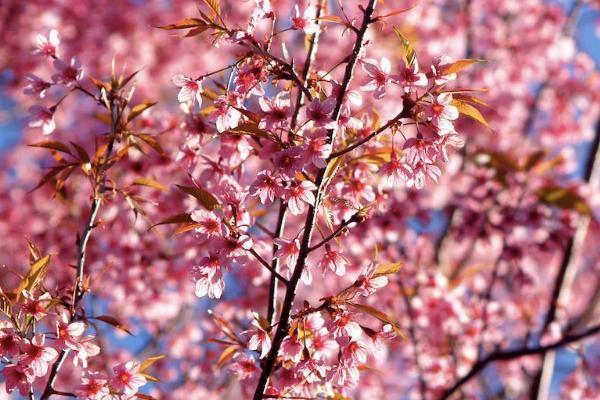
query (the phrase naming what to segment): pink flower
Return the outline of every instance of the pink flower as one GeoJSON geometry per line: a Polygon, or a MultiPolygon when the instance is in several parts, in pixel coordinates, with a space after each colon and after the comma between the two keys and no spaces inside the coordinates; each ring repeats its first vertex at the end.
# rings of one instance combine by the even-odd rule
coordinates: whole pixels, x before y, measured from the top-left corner
{"type": "Polygon", "coordinates": [[[210,115],[210,120],[215,123],[217,131],[221,133],[223,132],[237,127],[242,115],[238,108],[241,106],[239,97],[234,93],[232,93],[228,96],[221,96],[214,101],[215,110],[210,115]]]}
{"type": "Polygon", "coordinates": [[[379,276],[373,276],[377,266],[375,263],[371,263],[359,276],[356,281],[355,285],[358,293],[366,297],[372,294],[377,290],[387,285],[389,281],[387,276],[383,275],[379,276]]]}
{"type": "Polygon", "coordinates": [[[27,95],[39,96],[40,98],[44,98],[46,93],[47,89],[53,85],[49,82],[47,82],[37,76],[33,74],[28,74],[25,78],[28,83],[28,85],[24,88],[23,93],[27,95]]]}
{"type": "Polygon", "coordinates": [[[107,385],[107,379],[103,374],[87,372],[82,378],[82,382],[75,391],[76,396],[85,400],[102,400],[110,398],[110,390],[107,385]]]}
{"type": "Polygon", "coordinates": [[[353,340],[345,344],[340,346],[343,348],[342,355],[346,361],[350,364],[362,364],[366,363],[368,354],[368,349],[366,345],[360,341],[353,340]]]}
{"type": "Polygon", "coordinates": [[[322,102],[317,99],[312,100],[306,109],[306,118],[312,121],[315,127],[322,127],[328,129],[334,129],[337,127],[337,123],[331,118],[331,113],[333,112],[335,105],[335,99],[330,98],[322,102]]]}
{"type": "Polygon", "coordinates": [[[310,181],[306,180],[299,184],[293,183],[291,187],[285,190],[284,197],[288,203],[288,208],[293,215],[298,215],[304,213],[305,204],[314,205],[315,201],[315,197],[313,192],[318,188],[310,181]]]}
{"type": "Polygon", "coordinates": [[[283,341],[281,347],[281,352],[284,358],[284,359],[292,361],[296,363],[300,361],[302,354],[303,346],[298,339],[296,334],[286,337],[283,341]]]}
{"type": "Polygon", "coordinates": [[[202,79],[196,80],[181,74],[172,77],[171,79],[174,85],[181,88],[178,94],[178,101],[181,103],[185,103],[192,102],[196,100],[200,108],[202,104],[202,79]]]}
{"type": "Polygon", "coordinates": [[[222,236],[224,231],[223,225],[221,221],[213,212],[205,210],[199,209],[201,210],[194,210],[191,214],[191,219],[195,221],[198,225],[195,229],[203,238],[216,237],[222,236]]]}
{"type": "Polygon", "coordinates": [[[360,375],[358,368],[355,364],[349,364],[343,360],[335,364],[329,372],[327,378],[335,385],[341,387],[350,388],[355,387],[358,383],[360,375]]]}
{"type": "Polygon", "coordinates": [[[447,162],[449,158],[447,149],[449,146],[458,149],[463,147],[465,142],[463,138],[461,138],[458,134],[454,133],[450,133],[442,136],[437,140],[436,140],[435,144],[439,154],[442,161],[447,162]]]}
{"type": "Polygon", "coordinates": [[[328,143],[328,139],[326,135],[321,134],[317,135],[316,134],[311,136],[304,148],[305,158],[314,165],[318,168],[324,168],[327,164],[327,160],[331,154],[332,150],[332,145],[328,143]]]}
{"type": "Polygon", "coordinates": [[[254,358],[244,353],[237,353],[233,358],[233,360],[228,369],[230,371],[236,375],[240,380],[244,380],[252,378],[258,371],[258,367],[254,358]]]}
{"type": "Polygon", "coordinates": [[[417,90],[417,87],[423,87],[427,86],[428,81],[426,75],[419,72],[419,67],[416,58],[410,66],[406,66],[404,63],[400,65],[400,74],[393,76],[394,80],[398,82],[404,89],[405,93],[414,92],[417,90]]]}
{"type": "Polygon", "coordinates": [[[10,358],[20,354],[21,337],[17,335],[13,329],[8,328],[0,329],[0,356],[10,358]]]}
{"type": "Polygon", "coordinates": [[[314,6],[310,5],[306,8],[302,16],[300,15],[300,11],[297,3],[294,8],[295,12],[295,16],[291,18],[292,22],[292,29],[298,30],[302,30],[305,34],[312,34],[317,33],[320,29],[316,19],[316,10],[314,6]]]}
{"type": "Polygon", "coordinates": [[[50,293],[45,293],[37,298],[34,298],[28,291],[23,291],[22,295],[25,301],[21,309],[24,313],[30,316],[33,316],[36,321],[38,321],[47,315],[47,310],[50,303],[52,299],[50,293]]]}
{"type": "Polygon", "coordinates": [[[110,382],[111,388],[118,392],[122,392],[127,395],[134,395],[138,390],[142,386],[147,382],[145,377],[139,373],[139,363],[132,361],[119,364],[113,368],[114,375],[110,382]]]}
{"type": "Polygon", "coordinates": [[[255,318],[252,323],[253,329],[244,332],[245,335],[250,337],[248,344],[248,349],[258,351],[260,351],[260,359],[264,358],[268,353],[271,347],[271,339],[269,335],[260,325],[257,319],[255,318]]]}
{"type": "Polygon", "coordinates": [[[19,358],[19,363],[26,366],[32,373],[36,377],[43,377],[48,371],[48,365],[57,358],[58,352],[53,348],[44,346],[45,336],[44,334],[37,334],[30,340],[24,339],[21,349],[22,353],[19,358]]]}
{"type": "Polygon", "coordinates": [[[292,178],[295,176],[296,172],[302,170],[303,166],[304,166],[303,149],[301,146],[293,146],[275,153],[273,157],[273,162],[276,169],[282,174],[287,177],[292,178]]]}
{"type": "Polygon", "coordinates": [[[34,105],[29,108],[30,117],[29,115],[29,127],[41,127],[45,135],[49,135],[54,131],[56,126],[54,119],[54,110],[38,105],[34,105]]]}
{"type": "Polygon", "coordinates": [[[424,186],[426,177],[429,177],[433,182],[437,183],[439,176],[441,176],[441,172],[440,168],[433,164],[429,164],[419,161],[413,167],[413,173],[411,178],[407,182],[407,187],[414,187],[417,189],[422,189],[424,186]]]}
{"type": "Polygon", "coordinates": [[[446,74],[444,72],[444,68],[452,64],[453,61],[450,57],[443,55],[435,58],[433,63],[431,66],[431,75],[434,80],[435,85],[439,86],[454,80],[456,79],[456,73],[446,74]]]}
{"type": "Polygon", "coordinates": [[[363,69],[371,79],[370,81],[361,87],[361,90],[368,92],[373,91],[375,99],[382,99],[385,95],[386,88],[392,80],[392,77],[390,76],[391,68],[390,60],[382,56],[379,66],[376,60],[368,59],[364,60],[361,65],[363,69]]]}
{"type": "Polygon", "coordinates": [[[339,276],[343,276],[346,271],[346,266],[349,265],[349,260],[340,253],[336,251],[331,249],[329,245],[325,245],[326,250],[320,262],[319,263],[319,267],[322,268],[323,272],[330,270],[339,276]]]}
{"type": "Polygon", "coordinates": [[[434,98],[430,93],[429,97],[431,103],[427,110],[427,115],[431,120],[432,124],[438,128],[438,134],[443,135],[449,133],[454,132],[454,128],[451,121],[456,120],[459,116],[458,109],[452,105],[452,95],[449,93],[443,93],[434,98]]]}
{"type": "MultiPolygon", "coordinates": [[[[214,263],[211,265],[198,266],[194,267],[193,272],[194,278],[196,282],[195,287],[195,295],[200,298],[206,296],[210,298],[220,298],[223,292],[225,285],[221,268],[220,261],[216,266],[214,263]]],[[[211,259],[221,260],[218,257],[212,255],[211,259]]]]}
{"type": "Polygon", "coordinates": [[[342,337],[358,338],[362,334],[362,330],[359,324],[353,320],[355,315],[347,311],[341,310],[335,316],[333,320],[330,322],[330,326],[329,328],[335,338],[344,338],[342,337]]]}
{"type": "Polygon", "coordinates": [[[272,203],[276,196],[280,196],[282,192],[282,186],[281,188],[280,178],[274,176],[272,172],[268,170],[259,172],[257,178],[251,186],[249,192],[251,196],[258,196],[262,204],[272,203]]]}
{"type": "Polygon", "coordinates": [[[74,350],[74,357],[73,362],[76,367],[81,364],[82,368],[87,368],[87,359],[94,356],[98,355],[100,351],[100,347],[94,343],[93,344],[94,337],[90,335],[83,337],[78,339],[77,346],[74,350]]]}
{"type": "Polygon", "coordinates": [[[17,388],[19,392],[23,397],[27,395],[31,386],[28,375],[27,375],[23,366],[21,365],[10,365],[3,368],[1,372],[5,379],[6,389],[9,394],[13,392],[17,388]]]}
{"type": "Polygon", "coordinates": [[[273,100],[265,97],[260,97],[258,100],[262,111],[265,113],[263,118],[259,124],[259,128],[270,130],[287,126],[288,120],[292,113],[292,109],[290,106],[290,98],[288,92],[280,92],[273,100]]]}
{"type": "Polygon", "coordinates": [[[431,163],[436,159],[438,152],[434,142],[419,137],[417,138],[411,138],[405,141],[403,148],[406,161],[409,165],[414,167],[418,162],[431,163]]]}
{"type": "Polygon", "coordinates": [[[77,322],[69,323],[69,317],[67,312],[63,312],[57,322],[56,332],[57,336],[56,340],[57,348],[63,349],[68,348],[72,350],[76,350],[80,347],[79,343],[79,339],[85,330],[85,326],[83,322],[77,322]]]}
{"type": "Polygon", "coordinates": [[[37,48],[35,52],[37,54],[45,55],[51,57],[58,57],[58,46],[60,45],[60,41],[58,32],[55,28],[49,31],[48,37],[43,36],[45,35],[38,34],[36,39],[37,43],[37,48]]]}
{"type": "Polygon", "coordinates": [[[297,238],[290,241],[282,238],[274,240],[276,241],[274,242],[279,246],[277,251],[275,252],[274,257],[278,258],[284,261],[287,266],[289,270],[287,271],[292,271],[296,264],[298,258],[300,246],[300,242],[297,238]]]}
{"type": "Polygon", "coordinates": [[[324,378],[326,374],[326,368],[323,363],[324,362],[311,357],[300,362],[297,368],[304,377],[307,383],[312,383],[317,382],[324,378]]]}
{"type": "Polygon", "coordinates": [[[60,59],[54,60],[54,66],[57,71],[57,73],[52,76],[53,81],[57,83],[61,83],[67,85],[80,80],[83,76],[83,70],[80,63],[78,59],[72,57],[68,64],[60,59]]]}
{"type": "Polygon", "coordinates": [[[402,182],[407,181],[410,177],[412,170],[409,165],[399,160],[396,152],[392,152],[389,162],[385,163],[379,170],[384,176],[385,182],[387,186],[393,187],[397,186],[402,182]]]}

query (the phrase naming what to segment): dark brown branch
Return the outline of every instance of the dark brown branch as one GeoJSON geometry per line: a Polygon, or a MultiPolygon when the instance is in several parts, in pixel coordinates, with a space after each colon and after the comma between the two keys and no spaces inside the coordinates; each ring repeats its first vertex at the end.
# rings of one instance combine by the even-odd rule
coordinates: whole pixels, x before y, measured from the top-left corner
{"type": "Polygon", "coordinates": [[[316,245],[311,246],[308,250],[309,253],[323,246],[333,239],[340,235],[349,225],[358,221],[357,218],[358,214],[354,214],[349,220],[343,220],[337,228],[329,235],[316,245]]]}
{"type": "Polygon", "coordinates": [[[439,399],[444,400],[448,399],[454,393],[461,388],[486,368],[490,364],[496,361],[507,361],[517,359],[524,356],[539,354],[544,354],[550,351],[561,348],[572,343],[579,341],[600,332],[600,324],[577,334],[568,335],[557,341],[548,345],[531,347],[523,347],[512,350],[497,351],[490,354],[475,364],[473,366],[469,372],[460,379],[451,387],[445,391],[439,399]]]}
{"type": "MultiPolygon", "coordinates": [[[[321,199],[324,188],[326,167],[319,170],[316,181],[317,188],[314,205],[310,206],[307,215],[298,259],[287,288],[277,328],[272,341],[271,349],[265,359],[253,398],[255,400],[262,400],[270,377],[274,367],[280,347],[288,332],[289,319],[295,298],[297,287],[304,270],[309,251],[312,236],[317,219],[321,199]]],[[[364,37],[371,22],[371,18],[375,8],[376,0],[370,0],[364,12],[364,17],[349,61],[347,65],[332,117],[334,121],[338,121],[341,111],[344,98],[350,84],[358,58],[364,44],[364,37]]],[[[335,130],[329,130],[328,135],[329,142],[333,144],[335,137],[335,130]]]]}
{"type": "Polygon", "coordinates": [[[252,248],[247,251],[251,254],[269,271],[278,279],[282,282],[287,285],[289,283],[287,279],[274,270],[268,262],[253,249],[252,248]]]}

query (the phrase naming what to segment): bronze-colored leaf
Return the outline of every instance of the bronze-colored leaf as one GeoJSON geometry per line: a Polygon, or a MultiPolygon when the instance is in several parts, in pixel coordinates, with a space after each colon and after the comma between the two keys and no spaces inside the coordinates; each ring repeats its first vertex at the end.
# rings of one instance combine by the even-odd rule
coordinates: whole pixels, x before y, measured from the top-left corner
{"type": "Polygon", "coordinates": [[[164,191],[168,190],[167,186],[153,179],[144,177],[145,178],[140,178],[136,179],[133,183],[133,185],[138,185],[151,187],[158,190],[163,191],[164,191]]]}
{"type": "Polygon", "coordinates": [[[191,186],[179,185],[175,185],[178,189],[196,198],[200,203],[204,207],[208,210],[213,210],[219,207],[219,203],[217,199],[209,192],[199,187],[191,186]]]}
{"type": "Polygon", "coordinates": [[[102,321],[132,336],[134,336],[119,320],[114,317],[106,315],[100,315],[102,316],[90,317],[90,318],[102,321]]]}
{"type": "Polygon", "coordinates": [[[445,75],[449,75],[460,71],[476,63],[480,63],[485,62],[485,60],[477,59],[460,59],[448,65],[442,66],[442,73],[445,75]]]}
{"type": "Polygon", "coordinates": [[[129,123],[130,122],[142,113],[156,104],[158,104],[155,102],[144,102],[133,107],[130,112],[127,118],[127,122],[129,123]]]}
{"type": "Polygon", "coordinates": [[[162,26],[158,26],[157,28],[167,30],[189,29],[205,25],[205,22],[200,19],[194,18],[186,18],[181,20],[176,23],[162,26]]]}
{"type": "Polygon", "coordinates": [[[31,292],[40,286],[47,272],[48,267],[51,259],[51,255],[46,255],[35,262],[31,265],[27,273],[23,278],[20,283],[15,293],[18,300],[20,298],[22,291],[31,292]]]}
{"type": "Polygon", "coordinates": [[[40,142],[28,145],[28,146],[32,147],[36,147],[49,149],[62,152],[67,154],[72,155],[71,151],[67,145],[59,141],[43,141],[45,142],[40,142]]]}
{"type": "Polygon", "coordinates": [[[151,226],[150,229],[160,225],[172,224],[189,223],[193,222],[189,213],[181,213],[179,214],[173,215],[168,217],[161,221],[151,226]]]}

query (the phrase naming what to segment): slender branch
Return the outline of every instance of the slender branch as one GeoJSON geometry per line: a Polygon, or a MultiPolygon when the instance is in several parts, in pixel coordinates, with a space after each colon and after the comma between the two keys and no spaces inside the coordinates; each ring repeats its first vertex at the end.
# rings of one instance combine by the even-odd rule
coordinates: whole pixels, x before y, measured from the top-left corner
{"type": "Polygon", "coordinates": [[[413,348],[413,354],[419,385],[419,390],[421,399],[424,400],[427,398],[427,385],[424,376],[423,370],[420,361],[418,349],[418,340],[415,328],[415,313],[407,293],[400,278],[398,282],[407,310],[409,321],[408,332],[413,348]]]}
{"type": "MultiPolygon", "coordinates": [[[[305,267],[306,262],[322,196],[324,188],[326,167],[319,170],[316,181],[317,190],[315,196],[315,203],[309,207],[305,223],[298,259],[287,288],[276,332],[272,341],[271,349],[265,359],[253,398],[255,400],[262,400],[282,343],[288,332],[289,319],[295,298],[297,287],[305,267]]],[[[349,61],[347,65],[332,117],[334,121],[338,121],[340,116],[344,97],[349,87],[358,58],[364,44],[364,38],[370,23],[372,22],[371,18],[375,8],[376,0],[370,0],[364,12],[364,17],[349,61]]],[[[328,130],[328,138],[330,143],[334,142],[335,130],[328,130]]]]}
{"type": "MultiPolygon", "coordinates": [[[[310,74],[310,70],[316,56],[321,29],[319,28],[311,37],[302,75],[302,81],[306,83],[310,74]]],[[[304,100],[304,92],[300,90],[297,97],[295,107],[290,126],[292,131],[296,128],[298,116],[304,100]]],[[[316,12],[316,24],[319,25],[321,20],[320,19],[324,5],[324,0],[320,0],[316,12]]]]}
{"type": "Polygon", "coordinates": [[[273,269],[269,263],[253,249],[252,248],[247,251],[251,254],[268,270],[278,279],[287,285],[289,283],[287,279],[273,269]]]}
{"type": "MultiPolygon", "coordinates": [[[[93,197],[89,215],[82,235],[78,240],[78,246],[76,268],[76,280],[71,307],[71,313],[70,322],[74,321],[76,317],[76,310],[78,305],[85,293],[85,265],[87,245],[96,223],[96,219],[102,202],[102,195],[105,189],[106,173],[116,138],[116,133],[119,116],[118,106],[112,97],[110,101],[111,113],[111,127],[109,143],[106,150],[104,162],[98,168],[98,173],[95,186],[93,192],[93,197]]],[[[53,365],[46,385],[40,400],[46,400],[53,394],[57,394],[54,388],[58,373],[64,362],[68,353],[68,349],[64,349],[60,353],[56,361],[53,365]]]]}
{"type": "Polygon", "coordinates": [[[354,214],[349,220],[343,220],[337,228],[329,235],[316,245],[311,246],[308,250],[309,253],[314,251],[323,246],[333,239],[340,235],[345,229],[349,225],[357,221],[356,216],[357,218],[358,214],[354,214]]]}
{"type": "Polygon", "coordinates": [[[287,204],[282,198],[280,202],[279,212],[278,216],[276,229],[274,233],[273,252],[273,259],[271,264],[271,268],[274,273],[272,274],[270,282],[268,307],[267,314],[267,319],[271,325],[275,323],[278,286],[276,272],[278,275],[279,264],[280,262],[279,257],[275,257],[275,253],[279,250],[279,245],[274,241],[283,235],[286,220],[287,204]]]}
{"type": "Polygon", "coordinates": [[[596,325],[577,334],[568,335],[557,341],[548,345],[531,347],[524,346],[513,350],[502,350],[491,353],[489,355],[473,365],[470,371],[466,374],[442,394],[439,400],[446,400],[454,393],[461,388],[482,371],[491,363],[498,361],[504,361],[517,359],[524,356],[539,354],[544,354],[551,351],[579,341],[593,335],[600,333],[600,325],[596,325]]]}
{"type": "MultiPolygon", "coordinates": [[[[570,237],[564,252],[562,260],[555,280],[550,301],[541,331],[540,337],[546,333],[551,323],[555,320],[559,304],[563,302],[568,294],[577,268],[577,260],[576,255],[580,254],[586,237],[590,221],[589,217],[585,216],[579,223],[574,236],[570,237]]],[[[542,399],[548,392],[554,366],[554,353],[549,353],[544,356],[542,367],[534,377],[532,387],[530,399],[542,399]]],[[[600,119],[596,127],[596,132],[585,167],[583,178],[584,182],[597,184],[600,173],[600,119]]]]}
{"type": "Polygon", "coordinates": [[[332,160],[345,154],[348,153],[361,146],[385,131],[392,126],[398,123],[400,119],[408,117],[412,108],[410,104],[407,105],[408,108],[403,108],[403,111],[401,112],[378,129],[372,132],[367,136],[346,147],[335,152],[330,155],[329,160],[332,160]]]}

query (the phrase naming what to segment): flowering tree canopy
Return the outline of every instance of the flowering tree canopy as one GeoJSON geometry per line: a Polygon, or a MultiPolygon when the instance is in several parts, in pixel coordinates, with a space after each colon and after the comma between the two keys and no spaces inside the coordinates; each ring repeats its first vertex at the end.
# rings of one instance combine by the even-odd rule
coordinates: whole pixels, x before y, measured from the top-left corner
{"type": "Polygon", "coordinates": [[[503,0],[311,0],[31,1],[8,0],[0,4],[0,59],[2,92],[25,117],[20,143],[2,154],[0,181],[0,389],[14,398],[147,399],[595,399],[600,397],[600,270],[599,258],[600,76],[591,56],[579,47],[577,23],[581,14],[594,15],[600,5],[597,1],[503,0]]]}

